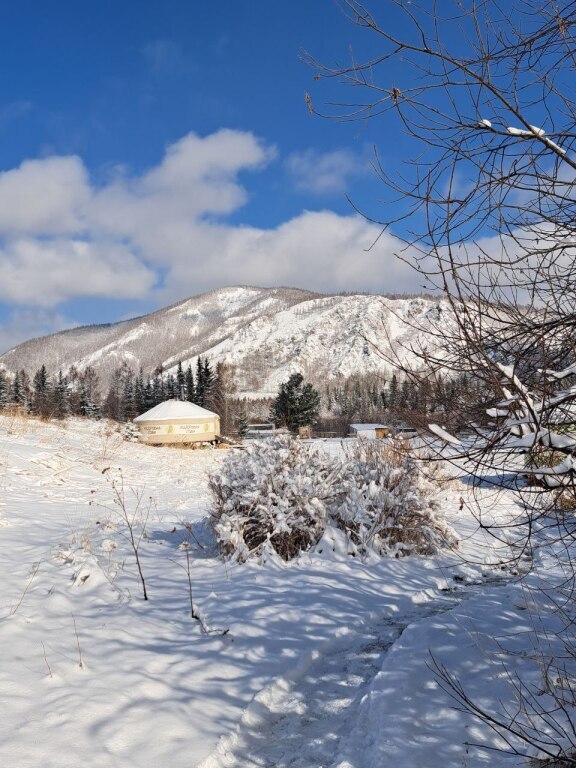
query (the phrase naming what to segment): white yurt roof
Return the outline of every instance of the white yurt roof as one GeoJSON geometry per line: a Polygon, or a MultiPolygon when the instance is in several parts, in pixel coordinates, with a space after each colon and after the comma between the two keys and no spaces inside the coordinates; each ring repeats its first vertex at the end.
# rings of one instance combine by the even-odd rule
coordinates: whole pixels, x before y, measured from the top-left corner
{"type": "Polygon", "coordinates": [[[196,419],[217,416],[214,412],[208,410],[197,405],[186,401],[169,400],[161,403],[144,413],[134,419],[134,422],[159,421],[170,421],[176,419],[196,419]]]}

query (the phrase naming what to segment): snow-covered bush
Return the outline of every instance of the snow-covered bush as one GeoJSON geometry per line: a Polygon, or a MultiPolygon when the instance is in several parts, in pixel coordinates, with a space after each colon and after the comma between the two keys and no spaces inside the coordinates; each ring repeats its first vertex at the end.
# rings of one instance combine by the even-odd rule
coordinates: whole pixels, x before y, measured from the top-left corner
{"type": "Polygon", "coordinates": [[[431,496],[435,490],[432,484],[423,476],[418,463],[408,452],[377,441],[360,440],[348,453],[345,468],[346,490],[332,515],[338,526],[345,531],[358,554],[363,555],[373,552],[377,554],[398,557],[413,554],[431,555],[448,546],[455,546],[457,542],[455,533],[442,516],[431,496]]]}
{"type": "Polygon", "coordinates": [[[222,553],[227,557],[240,561],[259,556],[267,549],[271,549],[287,561],[316,543],[325,530],[330,508],[339,492],[340,482],[340,462],[322,454],[284,434],[252,443],[245,452],[229,456],[218,471],[210,476],[209,482],[215,503],[214,516],[214,528],[222,553]]]}
{"type": "Polygon", "coordinates": [[[424,479],[417,462],[404,452],[396,450],[376,441],[362,441],[342,458],[335,458],[316,451],[308,445],[284,435],[253,443],[245,452],[230,455],[209,481],[214,500],[214,529],[223,556],[239,561],[261,557],[263,553],[272,551],[287,561],[316,544],[330,525],[344,531],[350,542],[350,551],[361,556],[371,553],[398,557],[410,554],[433,554],[443,547],[457,544],[454,532],[441,516],[431,498],[432,484],[424,479]]]}

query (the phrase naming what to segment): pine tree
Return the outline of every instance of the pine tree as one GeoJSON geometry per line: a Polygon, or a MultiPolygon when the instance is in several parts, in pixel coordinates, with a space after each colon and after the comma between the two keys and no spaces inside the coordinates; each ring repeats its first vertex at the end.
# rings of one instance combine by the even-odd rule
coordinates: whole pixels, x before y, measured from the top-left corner
{"type": "Polygon", "coordinates": [[[54,408],[51,395],[51,387],[46,367],[44,364],[36,372],[33,379],[33,393],[31,409],[33,413],[41,418],[49,418],[53,413],[54,408]]]}
{"type": "Polygon", "coordinates": [[[203,395],[204,403],[204,407],[206,407],[210,404],[212,397],[216,379],[216,377],[210,365],[207,357],[205,356],[203,366],[203,386],[204,390],[203,395]]]}
{"type": "Polygon", "coordinates": [[[248,431],[249,425],[249,419],[247,413],[243,407],[238,413],[235,420],[236,422],[236,429],[239,439],[243,440],[246,435],[248,431]]]}
{"type": "Polygon", "coordinates": [[[318,391],[314,389],[309,382],[302,387],[298,401],[298,426],[310,426],[316,423],[319,415],[321,399],[318,391]]]}
{"type": "Polygon", "coordinates": [[[191,365],[188,365],[185,376],[185,384],[186,398],[188,402],[194,403],[196,395],[195,387],[194,378],[191,365]]]}
{"type": "Polygon", "coordinates": [[[166,395],[165,386],[164,380],[162,374],[156,374],[152,382],[153,402],[154,406],[159,404],[167,399],[166,395]]]}
{"type": "Polygon", "coordinates": [[[332,390],[329,384],[325,388],[325,394],[326,408],[328,412],[331,412],[333,408],[333,397],[332,390]]]}
{"type": "Polygon", "coordinates": [[[403,410],[407,409],[408,405],[410,392],[410,388],[408,379],[404,379],[401,386],[398,407],[403,410]]]}
{"type": "Polygon", "coordinates": [[[393,411],[398,405],[399,391],[398,378],[396,374],[397,373],[393,373],[388,392],[388,407],[393,411]]]}
{"type": "Polygon", "coordinates": [[[140,415],[147,410],[146,403],[146,386],[144,382],[144,378],[142,366],[140,366],[139,372],[134,383],[134,396],[136,415],[140,415]]]}
{"type": "Polygon", "coordinates": [[[149,410],[157,404],[155,401],[154,389],[152,381],[148,379],[145,385],[144,399],[145,411],[149,410]]]}
{"type": "Polygon", "coordinates": [[[215,381],[215,375],[210,365],[207,357],[203,359],[200,355],[197,360],[196,371],[195,403],[202,407],[208,407],[210,402],[215,381]]]}
{"type": "Polygon", "coordinates": [[[80,390],[80,402],[79,406],[80,414],[86,418],[98,418],[100,415],[100,409],[98,405],[92,401],[89,389],[84,383],[80,390]]]}
{"type": "Polygon", "coordinates": [[[173,374],[169,374],[166,378],[164,386],[166,399],[179,399],[178,385],[177,384],[176,379],[173,374]]]}
{"type": "MultiPolygon", "coordinates": [[[[88,366],[85,370],[78,378],[80,386],[79,397],[79,414],[87,418],[95,419],[100,418],[102,409],[100,402],[100,397],[98,387],[99,381],[98,376],[93,368],[88,366]]],[[[119,410],[120,403],[118,401],[117,405],[119,410]]],[[[120,387],[118,382],[117,387],[120,387]]]]}
{"type": "Polygon", "coordinates": [[[54,418],[62,419],[66,418],[70,413],[70,408],[68,382],[67,378],[63,374],[61,369],[52,387],[52,410],[54,418]]]}
{"type": "Polygon", "coordinates": [[[16,372],[12,388],[12,402],[20,406],[24,405],[24,398],[21,385],[19,372],[16,372]]]}
{"type": "Polygon", "coordinates": [[[0,369],[0,411],[6,408],[8,404],[9,400],[9,392],[8,381],[4,372],[0,369]]]}
{"type": "Polygon", "coordinates": [[[380,393],[380,397],[382,406],[384,409],[388,409],[389,405],[389,401],[388,394],[385,388],[380,393]]]}
{"type": "Polygon", "coordinates": [[[297,373],[290,376],[289,380],[281,385],[277,396],[271,406],[271,418],[276,424],[286,427],[294,432],[301,426],[310,426],[317,421],[320,408],[320,394],[309,384],[303,385],[303,378],[301,374],[297,373]]]}
{"type": "Polygon", "coordinates": [[[135,385],[134,374],[132,370],[126,365],[123,370],[122,398],[121,401],[121,421],[131,421],[138,415],[137,411],[135,395],[135,385]]]}
{"type": "Polygon", "coordinates": [[[182,365],[181,360],[178,363],[176,378],[177,386],[177,400],[186,400],[186,391],[185,376],[182,365]]]}
{"type": "Polygon", "coordinates": [[[196,370],[196,376],[195,403],[203,407],[204,405],[204,394],[205,390],[204,385],[204,370],[201,357],[199,356],[197,359],[196,370]]]}

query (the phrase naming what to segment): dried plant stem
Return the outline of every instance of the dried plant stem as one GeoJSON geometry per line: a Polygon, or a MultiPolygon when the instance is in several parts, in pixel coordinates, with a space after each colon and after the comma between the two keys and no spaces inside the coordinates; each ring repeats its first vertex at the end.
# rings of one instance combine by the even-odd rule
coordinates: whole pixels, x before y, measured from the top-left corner
{"type": "Polygon", "coordinates": [[[79,660],[79,667],[82,668],[84,667],[81,649],[78,632],[77,630],[76,621],[73,613],[72,615],[77,645],[79,660]]]}
{"type": "Polygon", "coordinates": [[[189,546],[188,542],[184,542],[183,547],[185,552],[186,562],[185,570],[187,575],[189,591],[190,612],[191,618],[201,620],[195,609],[193,601],[192,583],[191,579],[190,562],[190,555],[189,546]]]}
{"type": "Polygon", "coordinates": [[[40,567],[40,562],[34,565],[28,582],[24,590],[21,595],[19,600],[15,607],[11,610],[9,615],[13,616],[17,612],[21,605],[28,591],[32,584],[34,579],[37,574],[40,567]]]}
{"type": "MultiPolygon", "coordinates": [[[[114,504],[119,508],[121,517],[126,527],[128,540],[136,562],[138,577],[142,587],[143,598],[146,602],[149,599],[140,556],[140,544],[146,533],[146,527],[154,501],[150,496],[145,503],[143,491],[130,488],[132,497],[130,501],[126,498],[126,494],[122,472],[120,471],[117,477],[108,477],[114,496],[114,504]],[[133,506],[133,513],[128,509],[133,506]]],[[[109,467],[102,470],[103,474],[109,472],[109,467]]]]}
{"type": "Polygon", "coordinates": [[[52,678],[53,676],[51,668],[47,659],[47,656],[45,646],[43,641],[41,641],[42,646],[43,650],[43,655],[46,665],[48,669],[49,677],[52,678]]]}
{"type": "Polygon", "coordinates": [[[128,530],[130,543],[135,557],[138,572],[143,594],[143,599],[147,602],[148,596],[139,553],[139,546],[141,539],[141,534],[137,539],[134,530],[134,519],[130,520],[126,512],[126,508],[123,508],[124,517],[128,530]]]}

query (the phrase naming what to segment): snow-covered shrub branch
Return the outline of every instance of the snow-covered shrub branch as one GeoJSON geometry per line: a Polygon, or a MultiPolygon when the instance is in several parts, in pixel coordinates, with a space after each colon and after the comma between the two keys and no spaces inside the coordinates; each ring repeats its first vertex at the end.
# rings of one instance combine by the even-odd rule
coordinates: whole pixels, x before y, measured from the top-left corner
{"type": "Polygon", "coordinates": [[[271,548],[285,560],[289,560],[318,541],[325,529],[330,506],[341,493],[340,463],[286,436],[277,436],[266,440],[252,443],[244,453],[230,456],[219,471],[212,473],[209,482],[215,504],[215,531],[222,553],[226,556],[241,561],[261,555],[264,549],[271,548]]]}
{"type": "Polygon", "coordinates": [[[214,528],[223,556],[242,562],[271,550],[288,561],[318,542],[328,526],[334,526],[345,532],[350,540],[350,552],[364,556],[371,552],[381,555],[431,554],[443,547],[456,545],[454,533],[441,516],[425,488],[426,484],[415,460],[406,454],[375,443],[360,443],[355,451],[346,452],[342,459],[327,455],[287,436],[277,436],[268,440],[254,443],[243,453],[230,456],[220,469],[209,477],[214,501],[214,528]]]}
{"type": "Polygon", "coordinates": [[[339,526],[344,530],[359,553],[363,555],[371,551],[378,554],[398,557],[410,554],[432,555],[444,547],[457,545],[456,535],[438,510],[438,505],[431,497],[434,490],[429,482],[424,479],[417,461],[406,452],[376,441],[359,441],[348,453],[345,466],[346,490],[341,501],[335,508],[333,516],[339,526]]]}

